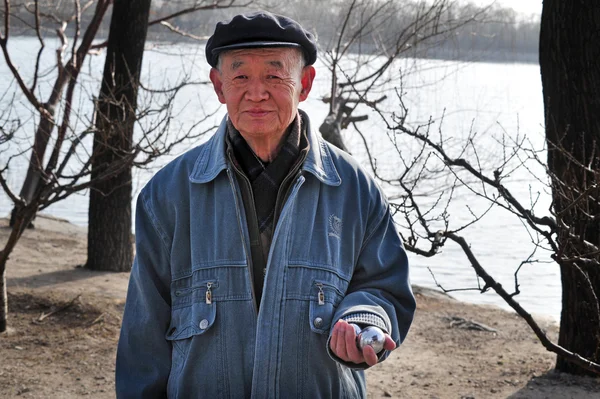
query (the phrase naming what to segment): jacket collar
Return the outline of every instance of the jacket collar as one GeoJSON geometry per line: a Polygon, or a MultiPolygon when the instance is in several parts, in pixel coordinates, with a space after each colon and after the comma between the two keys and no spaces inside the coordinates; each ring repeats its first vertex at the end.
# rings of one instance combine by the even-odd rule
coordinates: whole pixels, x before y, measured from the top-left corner
{"type": "MultiPolygon", "coordinates": [[[[227,168],[228,164],[225,152],[226,123],[227,117],[226,115],[222,121],[215,134],[201,148],[193,169],[189,176],[189,180],[193,183],[206,183],[212,181],[222,171],[227,168]]],[[[300,110],[304,118],[308,123],[307,129],[310,148],[301,169],[312,174],[323,183],[332,186],[339,186],[341,183],[341,179],[334,164],[332,157],[331,150],[324,141],[311,127],[310,121],[305,112],[300,110]]]]}

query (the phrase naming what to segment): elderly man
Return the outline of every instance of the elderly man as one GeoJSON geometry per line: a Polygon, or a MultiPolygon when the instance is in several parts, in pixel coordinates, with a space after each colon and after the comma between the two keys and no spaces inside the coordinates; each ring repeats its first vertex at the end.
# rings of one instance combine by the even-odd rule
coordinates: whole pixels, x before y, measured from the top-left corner
{"type": "Polygon", "coordinates": [[[205,49],[212,83],[219,101],[227,106],[227,115],[212,139],[176,159],[156,174],[139,195],[136,219],[137,256],[132,271],[117,356],[116,383],[117,397],[244,398],[355,398],[367,396],[363,370],[385,359],[407,334],[416,307],[408,279],[407,258],[384,196],[376,184],[350,156],[325,143],[312,129],[309,117],[297,107],[308,97],[314,80],[317,51],[314,37],[292,19],[263,12],[235,16],[231,21],[218,24],[205,49]],[[385,331],[384,348],[376,354],[372,346],[357,347],[356,332],[371,325],[385,331]]]}

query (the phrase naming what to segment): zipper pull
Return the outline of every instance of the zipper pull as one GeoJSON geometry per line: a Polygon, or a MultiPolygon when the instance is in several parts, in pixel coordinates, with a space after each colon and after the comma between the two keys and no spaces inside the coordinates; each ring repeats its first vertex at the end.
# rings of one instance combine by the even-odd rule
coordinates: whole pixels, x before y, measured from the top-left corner
{"type": "Polygon", "coordinates": [[[319,290],[318,297],[318,305],[325,305],[325,295],[323,289],[323,284],[321,283],[316,283],[317,286],[319,290]]]}
{"type": "Polygon", "coordinates": [[[212,295],[211,288],[213,284],[214,283],[208,282],[207,285],[207,290],[205,296],[205,300],[206,304],[212,304],[212,295]]]}

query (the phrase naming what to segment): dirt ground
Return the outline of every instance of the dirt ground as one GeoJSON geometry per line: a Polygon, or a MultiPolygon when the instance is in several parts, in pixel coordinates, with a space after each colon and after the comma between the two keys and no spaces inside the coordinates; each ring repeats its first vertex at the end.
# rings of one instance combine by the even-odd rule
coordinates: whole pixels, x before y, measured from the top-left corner
{"type": "MultiPolygon", "coordinates": [[[[7,282],[9,289],[9,332],[0,336],[0,398],[114,398],[114,359],[128,278],[128,273],[94,273],[78,267],[85,261],[86,234],[85,229],[49,217],[38,217],[35,230],[26,231],[8,264],[7,282]]],[[[435,291],[415,287],[418,305],[415,321],[406,341],[388,360],[368,370],[369,397],[420,398],[532,398],[600,398],[600,381],[587,378],[576,378],[551,371],[556,357],[544,349],[525,323],[514,314],[492,307],[463,303],[435,291]],[[464,320],[480,323],[496,331],[466,329],[464,320]]],[[[0,219],[0,243],[4,243],[9,232],[6,220],[0,219]]],[[[543,324],[552,338],[557,338],[557,325],[547,320],[543,324]]]]}

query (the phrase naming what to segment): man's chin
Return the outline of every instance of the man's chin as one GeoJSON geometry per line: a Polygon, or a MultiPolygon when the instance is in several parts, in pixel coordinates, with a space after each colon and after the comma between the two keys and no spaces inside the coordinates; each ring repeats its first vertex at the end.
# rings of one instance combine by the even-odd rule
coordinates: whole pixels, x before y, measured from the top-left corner
{"type": "Polygon", "coordinates": [[[238,128],[242,136],[257,137],[261,136],[262,137],[271,135],[276,136],[274,129],[274,123],[254,123],[252,124],[244,124],[238,128]]]}

